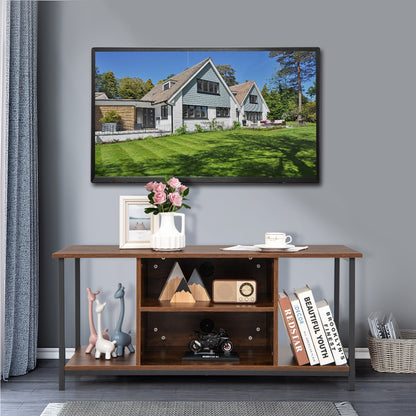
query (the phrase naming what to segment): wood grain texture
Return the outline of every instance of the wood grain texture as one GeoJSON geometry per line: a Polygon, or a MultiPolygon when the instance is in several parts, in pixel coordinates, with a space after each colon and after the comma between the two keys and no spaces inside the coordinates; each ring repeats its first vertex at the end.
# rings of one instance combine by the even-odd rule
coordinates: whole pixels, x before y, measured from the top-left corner
{"type": "Polygon", "coordinates": [[[261,258],[279,258],[283,257],[292,258],[306,258],[310,257],[321,258],[358,258],[363,256],[361,253],[343,245],[310,245],[308,249],[297,252],[270,252],[248,251],[225,251],[220,249],[228,246],[220,245],[211,245],[187,246],[184,250],[175,252],[157,252],[150,249],[121,249],[115,245],[73,245],[52,254],[52,258],[157,258],[261,258]]]}
{"type": "Polygon", "coordinates": [[[310,246],[307,250],[293,253],[277,252],[242,252],[220,250],[222,246],[189,246],[179,252],[157,252],[147,249],[122,250],[115,246],[71,246],[53,254],[53,258],[136,258],[136,283],[137,287],[136,302],[137,307],[136,314],[137,353],[112,360],[98,360],[84,353],[82,347],[65,366],[65,373],[90,371],[108,374],[112,372],[125,374],[158,371],[182,373],[197,372],[202,369],[204,373],[269,372],[284,374],[308,374],[312,375],[327,374],[349,376],[349,366],[297,366],[289,347],[280,346],[278,336],[279,314],[278,310],[279,258],[351,258],[362,257],[361,253],[344,246],[333,245],[327,246],[310,246]],[[215,329],[223,328],[228,332],[237,352],[241,353],[240,363],[196,362],[183,362],[181,358],[192,336],[193,331],[199,329],[199,323],[208,317],[214,321],[215,329]],[[212,295],[212,284],[215,279],[255,280],[257,288],[257,302],[253,304],[226,304],[200,301],[185,303],[184,295],[193,299],[186,280],[196,269],[200,275],[202,284],[207,288],[208,295],[212,295]],[[158,298],[166,289],[168,275],[175,284],[170,292],[176,290],[173,303],[169,294],[162,302],[158,298]],[[175,276],[179,277],[175,267],[182,272],[181,286],[177,287],[175,276]]]}

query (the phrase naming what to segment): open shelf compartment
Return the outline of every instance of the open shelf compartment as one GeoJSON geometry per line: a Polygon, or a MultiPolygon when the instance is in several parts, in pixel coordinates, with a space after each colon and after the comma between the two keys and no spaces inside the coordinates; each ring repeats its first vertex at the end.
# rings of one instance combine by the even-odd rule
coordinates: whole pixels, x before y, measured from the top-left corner
{"type": "Polygon", "coordinates": [[[239,354],[240,362],[207,362],[201,363],[211,366],[229,364],[236,366],[273,366],[273,312],[267,312],[249,314],[242,312],[229,313],[205,312],[177,312],[174,317],[161,312],[141,312],[141,365],[164,365],[183,366],[202,365],[196,361],[182,361],[182,356],[189,350],[188,345],[192,338],[196,336],[194,330],[200,330],[200,322],[204,319],[211,319],[214,324],[214,330],[225,329],[234,346],[233,350],[239,354]]]}

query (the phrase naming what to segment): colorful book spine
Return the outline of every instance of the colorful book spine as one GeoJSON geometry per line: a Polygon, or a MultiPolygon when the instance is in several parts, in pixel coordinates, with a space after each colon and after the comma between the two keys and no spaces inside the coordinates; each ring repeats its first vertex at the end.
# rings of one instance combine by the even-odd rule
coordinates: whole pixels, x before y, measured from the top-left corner
{"type": "Polygon", "coordinates": [[[288,296],[292,306],[293,312],[297,322],[298,326],[305,348],[309,361],[310,365],[315,365],[319,364],[319,359],[314,346],[313,341],[306,322],[300,303],[299,299],[293,294],[289,294],[288,296]]]}
{"type": "Polygon", "coordinates": [[[295,293],[299,300],[315,347],[319,359],[320,365],[325,365],[333,363],[334,361],[323,327],[312,291],[308,286],[303,287],[295,290],[295,293]]]}
{"type": "Polygon", "coordinates": [[[323,326],[331,351],[335,361],[335,365],[343,365],[347,363],[347,361],[337,328],[329,305],[325,299],[316,303],[323,326]]]}
{"type": "Polygon", "coordinates": [[[290,301],[288,297],[284,292],[280,292],[278,298],[278,303],[280,312],[290,339],[292,349],[297,362],[299,366],[309,363],[309,360],[297,325],[295,316],[294,316],[290,301]]]}

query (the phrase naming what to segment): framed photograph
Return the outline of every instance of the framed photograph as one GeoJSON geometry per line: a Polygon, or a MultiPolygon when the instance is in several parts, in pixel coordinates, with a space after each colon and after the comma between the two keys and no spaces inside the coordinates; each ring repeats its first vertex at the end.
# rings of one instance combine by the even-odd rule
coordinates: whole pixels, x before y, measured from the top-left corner
{"type": "Polygon", "coordinates": [[[119,247],[123,249],[134,248],[151,248],[151,235],[155,230],[155,226],[154,215],[144,213],[145,208],[152,207],[148,200],[147,196],[120,196],[120,224],[119,247]]]}
{"type": "Polygon", "coordinates": [[[91,182],[129,182],[142,183],[174,176],[188,183],[236,183],[319,183],[320,51],[318,47],[275,48],[92,48],[91,135],[91,182]]]}

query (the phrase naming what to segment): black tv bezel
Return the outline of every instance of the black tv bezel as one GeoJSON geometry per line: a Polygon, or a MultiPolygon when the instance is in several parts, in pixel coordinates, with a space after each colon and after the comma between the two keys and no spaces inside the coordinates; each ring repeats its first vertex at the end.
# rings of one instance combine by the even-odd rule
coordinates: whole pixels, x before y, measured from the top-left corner
{"type": "Polygon", "coordinates": [[[287,184],[320,184],[321,180],[320,146],[321,136],[320,132],[321,116],[320,112],[321,102],[321,52],[320,47],[202,47],[204,48],[196,47],[93,47],[91,50],[91,183],[146,183],[151,180],[162,180],[165,178],[148,176],[142,177],[104,177],[95,175],[95,56],[96,52],[139,52],[164,51],[168,52],[201,51],[264,51],[283,50],[306,51],[316,51],[316,112],[317,116],[316,125],[316,176],[312,178],[264,177],[180,177],[182,182],[188,184],[196,184],[201,183],[208,184],[212,183],[219,184],[250,184],[254,183],[258,184],[262,183],[287,184]]]}

